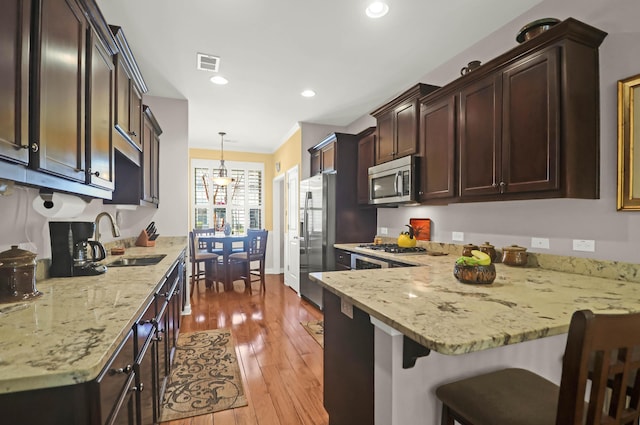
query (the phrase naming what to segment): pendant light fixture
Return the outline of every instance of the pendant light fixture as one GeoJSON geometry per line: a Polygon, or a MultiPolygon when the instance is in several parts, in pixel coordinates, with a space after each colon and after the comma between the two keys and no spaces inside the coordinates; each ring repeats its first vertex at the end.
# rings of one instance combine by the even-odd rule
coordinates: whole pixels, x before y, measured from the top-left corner
{"type": "Polygon", "coordinates": [[[235,180],[229,176],[226,168],[224,164],[224,146],[223,148],[224,136],[227,134],[224,132],[217,133],[221,136],[221,155],[220,166],[218,169],[218,175],[213,177],[212,180],[214,184],[222,186],[227,186],[235,180]]]}

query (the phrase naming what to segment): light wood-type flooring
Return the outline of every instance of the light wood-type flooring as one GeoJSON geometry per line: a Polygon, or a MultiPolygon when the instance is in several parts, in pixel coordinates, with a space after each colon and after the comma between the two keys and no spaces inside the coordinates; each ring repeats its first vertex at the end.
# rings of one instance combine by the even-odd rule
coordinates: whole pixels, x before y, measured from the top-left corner
{"type": "Polygon", "coordinates": [[[192,315],[183,317],[181,332],[231,327],[248,401],[248,406],[191,418],[162,423],[165,425],[328,425],[328,416],[323,406],[323,352],[318,343],[305,331],[299,322],[321,319],[323,314],[301,298],[291,289],[283,284],[283,275],[267,275],[266,294],[260,294],[258,281],[254,283],[252,296],[244,292],[244,284],[241,280],[234,283],[234,292],[216,292],[212,289],[206,289],[203,280],[194,290],[191,300],[192,315]]]}

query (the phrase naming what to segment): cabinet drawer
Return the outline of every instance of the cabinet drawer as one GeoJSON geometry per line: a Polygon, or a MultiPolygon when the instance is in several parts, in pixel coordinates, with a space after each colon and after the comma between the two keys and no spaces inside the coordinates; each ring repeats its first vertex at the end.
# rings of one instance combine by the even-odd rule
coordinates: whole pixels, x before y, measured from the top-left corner
{"type": "Polygon", "coordinates": [[[120,400],[123,392],[130,391],[127,384],[132,374],[134,357],[134,343],[133,332],[131,329],[111,360],[99,376],[97,380],[100,403],[100,416],[102,425],[106,423],[111,415],[117,413],[115,408],[120,400]]]}
{"type": "Polygon", "coordinates": [[[351,266],[351,255],[349,252],[340,250],[336,250],[335,254],[336,260],[336,265],[339,265],[346,266],[349,270],[351,266]]]}

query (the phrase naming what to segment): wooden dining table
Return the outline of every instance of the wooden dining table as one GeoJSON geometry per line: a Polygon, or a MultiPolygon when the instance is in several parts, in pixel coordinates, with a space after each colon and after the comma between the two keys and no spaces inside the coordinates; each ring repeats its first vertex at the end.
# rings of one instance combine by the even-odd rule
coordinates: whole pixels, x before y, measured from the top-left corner
{"type": "MultiPolygon", "coordinates": [[[[223,262],[217,266],[222,266],[223,272],[223,278],[222,280],[225,292],[233,289],[232,272],[229,262],[229,256],[235,252],[242,252],[247,250],[248,235],[221,235],[205,235],[199,236],[199,241],[205,242],[207,247],[207,252],[222,253],[223,262]],[[221,249],[216,248],[216,245],[222,245],[221,249]],[[242,247],[237,247],[242,243],[242,247]]],[[[205,262],[205,284],[207,288],[213,286],[214,282],[213,264],[210,262],[205,262]]]]}

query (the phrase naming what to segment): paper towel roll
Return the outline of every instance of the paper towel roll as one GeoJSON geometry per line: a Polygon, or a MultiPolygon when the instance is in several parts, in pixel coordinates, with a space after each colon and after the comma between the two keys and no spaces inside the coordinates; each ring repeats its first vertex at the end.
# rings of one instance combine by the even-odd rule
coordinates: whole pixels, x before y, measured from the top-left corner
{"type": "Polygon", "coordinates": [[[38,195],[33,202],[33,208],[40,214],[46,217],[55,218],[72,218],[81,214],[84,210],[86,206],[86,202],[77,196],[54,192],[49,201],[47,196],[38,195]]]}

